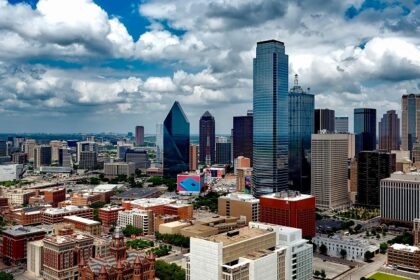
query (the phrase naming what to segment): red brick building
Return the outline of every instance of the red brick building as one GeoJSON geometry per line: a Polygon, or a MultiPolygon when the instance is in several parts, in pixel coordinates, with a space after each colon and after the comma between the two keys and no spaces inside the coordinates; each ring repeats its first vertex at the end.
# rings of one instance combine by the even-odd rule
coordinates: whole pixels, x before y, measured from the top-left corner
{"type": "Polygon", "coordinates": [[[65,201],[66,199],[66,188],[62,188],[56,187],[54,188],[43,190],[44,196],[44,201],[48,203],[52,204],[53,207],[57,207],[59,202],[65,201]]]}
{"type": "Polygon", "coordinates": [[[302,229],[302,237],[314,237],[316,232],[316,220],[315,197],[311,195],[306,195],[293,191],[284,192],[266,195],[260,197],[260,222],[264,222],[298,228],[302,229]]]}
{"type": "Polygon", "coordinates": [[[120,211],[122,211],[126,210],[122,207],[116,206],[105,206],[107,207],[100,208],[98,212],[99,219],[102,221],[103,226],[109,227],[110,226],[117,223],[118,217],[118,212],[120,211]]]}
{"type": "Polygon", "coordinates": [[[34,207],[32,208],[26,208],[16,209],[11,211],[10,214],[11,219],[17,224],[26,226],[27,225],[34,225],[41,224],[42,220],[42,211],[46,208],[40,207],[34,207]]]}
{"type": "Polygon", "coordinates": [[[184,220],[188,220],[193,218],[193,206],[190,204],[169,204],[164,206],[163,213],[165,215],[178,215],[180,219],[184,220]]]}
{"type": "Polygon", "coordinates": [[[27,242],[43,239],[46,233],[43,229],[36,227],[32,227],[30,226],[26,227],[19,225],[20,226],[15,226],[9,229],[3,230],[2,234],[3,238],[3,251],[2,249],[3,257],[3,262],[7,264],[14,263],[21,263],[26,261],[27,253],[27,242]]]}

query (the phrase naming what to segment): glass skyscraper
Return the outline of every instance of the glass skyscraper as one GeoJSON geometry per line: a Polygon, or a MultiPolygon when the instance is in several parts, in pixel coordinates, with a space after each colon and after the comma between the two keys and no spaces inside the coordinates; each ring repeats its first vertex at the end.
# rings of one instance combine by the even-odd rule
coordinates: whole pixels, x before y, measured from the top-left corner
{"type": "Polygon", "coordinates": [[[280,191],[288,188],[288,116],[288,55],[286,55],[284,43],[276,40],[257,42],[256,57],[253,62],[253,174],[253,194],[258,197],[261,195],[280,191]]]}
{"type": "Polygon", "coordinates": [[[395,110],[389,110],[383,116],[379,124],[379,150],[385,150],[389,152],[393,150],[400,150],[400,120],[395,110]]]}
{"type": "Polygon", "coordinates": [[[417,141],[420,135],[420,124],[417,124],[420,113],[420,95],[409,94],[407,95],[403,95],[401,104],[402,106],[402,125],[401,129],[402,133],[402,138],[401,149],[407,151],[413,151],[413,146],[417,141]]]}
{"type": "Polygon", "coordinates": [[[334,133],[335,131],[335,112],[334,110],[326,109],[315,109],[314,116],[314,132],[312,133],[316,134],[323,130],[326,130],[327,132],[334,133]]]}
{"type": "Polygon", "coordinates": [[[214,117],[207,110],[201,117],[199,123],[199,160],[201,164],[210,165],[215,162],[215,121],[214,117]]]}
{"type": "Polygon", "coordinates": [[[233,155],[233,160],[239,156],[243,156],[249,158],[252,162],[253,140],[253,115],[252,111],[245,116],[237,116],[233,117],[232,143],[233,155]]]}
{"type": "Polygon", "coordinates": [[[180,172],[188,171],[189,167],[189,157],[190,135],[190,124],[179,103],[176,100],[163,123],[163,172],[165,177],[176,177],[180,172]]]}
{"type": "Polygon", "coordinates": [[[361,151],[369,151],[376,150],[376,109],[366,108],[355,108],[354,111],[354,123],[355,145],[355,149],[356,155],[361,151]]]}
{"type": "Polygon", "coordinates": [[[297,190],[306,193],[310,193],[310,174],[311,170],[310,166],[311,146],[311,135],[313,131],[314,115],[314,95],[305,92],[298,84],[297,75],[295,77],[295,84],[289,93],[289,174],[289,185],[290,189],[297,190]]]}

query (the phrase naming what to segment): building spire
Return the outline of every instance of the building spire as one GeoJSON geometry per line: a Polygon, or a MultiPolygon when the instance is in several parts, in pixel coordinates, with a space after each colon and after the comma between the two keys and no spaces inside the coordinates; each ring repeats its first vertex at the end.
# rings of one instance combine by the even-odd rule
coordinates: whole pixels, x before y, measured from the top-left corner
{"type": "Polygon", "coordinates": [[[294,85],[296,88],[298,85],[298,74],[295,74],[294,85]]]}

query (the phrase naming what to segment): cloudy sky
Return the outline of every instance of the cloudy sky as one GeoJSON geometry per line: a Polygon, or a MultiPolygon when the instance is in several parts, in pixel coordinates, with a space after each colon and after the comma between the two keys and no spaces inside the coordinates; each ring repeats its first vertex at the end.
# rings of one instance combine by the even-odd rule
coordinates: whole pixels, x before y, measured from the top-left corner
{"type": "Polygon", "coordinates": [[[135,125],[144,125],[147,133],[153,133],[157,122],[162,122],[174,101],[179,100],[190,121],[192,134],[198,132],[198,118],[207,109],[216,117],[216,129],[218,133],[228,133],[232,125],[232,116],[245,114],[252,106],[252,63],[257,40],[276,39],[285,42],[289,60],[290,86],[296,72],[300,77],[300,84],[316,95],[316,108],[334,108],[338,116],[351,116],[354,107],[373,107],[378,109],[378,118],[387,110],[400,108],[400,96],[407,92],[420,93],[420,0],[289,0],[38,0],[0,0],[0,132],[130,132],[135,125]]]}

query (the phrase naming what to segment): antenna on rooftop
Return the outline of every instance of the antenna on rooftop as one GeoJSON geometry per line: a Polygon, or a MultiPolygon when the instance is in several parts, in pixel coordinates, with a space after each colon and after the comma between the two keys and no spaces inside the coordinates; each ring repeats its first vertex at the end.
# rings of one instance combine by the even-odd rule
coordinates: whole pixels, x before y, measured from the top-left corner
{"type": "Polygon", "coordinates": [[[298,85],[298,74],[295,74],[294,85],[296,88],[298,85]]]}

